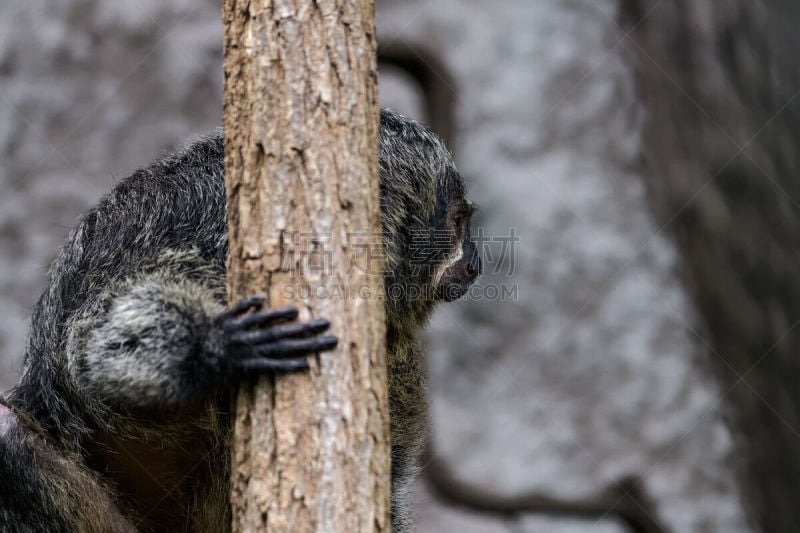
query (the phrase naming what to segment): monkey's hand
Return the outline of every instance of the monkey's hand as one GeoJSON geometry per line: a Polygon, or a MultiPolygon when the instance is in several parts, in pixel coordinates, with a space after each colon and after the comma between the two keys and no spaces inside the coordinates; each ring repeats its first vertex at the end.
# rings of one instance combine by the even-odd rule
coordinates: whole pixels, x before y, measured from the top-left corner
{"type": "Polygon", "coordinates": [[[308,368],[307,354],[331,350],[336,347],[338,339],[331,335],[320,336],[330,325],[329,321],[320,318],[298,324],[286,324],[298,317],[298,309],[290,307],[263,310],[264,297],[252,296],[240,300],[214,318],[213,328],[217,334],[214,340],[217,350],[211,350],[218,355],[217,365],[220,370],[229,372],[235,376],[257,375],[261,373],[295,371],[308,368]]]}

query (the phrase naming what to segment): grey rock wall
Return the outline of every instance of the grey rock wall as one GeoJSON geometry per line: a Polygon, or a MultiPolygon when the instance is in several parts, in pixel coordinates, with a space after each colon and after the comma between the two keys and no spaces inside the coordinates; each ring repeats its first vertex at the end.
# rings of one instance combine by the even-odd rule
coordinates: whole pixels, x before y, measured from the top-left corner
{"type": "MultiPolygon", "coordinates": [[[[513,258],[501,256],[499,245],[491,246],[498,262],[486,261],[483,299],[441,308],[428,334],[434,453],[458,479],[495,494],[531,493],[575,502],[600,500],[603,492],[632,477],[653,503],[646,511],[674,531],[747,531],[731,471],[732,441],[721,419],[720,395],[704,370],[705,347],[694,334],[698,327],[690,302],[677,277],[678,258],[672,244],[652,220],[645,198],[640,161],[640,123],[643,110],[637,107],[631,70],[623,59],[622,34],[615,24],[616,5],[609,1],[506,1],[476,12],[460,2],[442,0],[430,5],[424,2],[380,3],[379,18],[384,37],[422,44],[442,55],[457,85],[458,143],[455,147],[460,169],[470,180],[471,196],[481,204],[480,221],[489,236],[507,236],[513,227],[520,239],[513,258]],[[501,301],[491,298],[490,286],[516,287],[518,298],[501,301]]],[[[556,530],[524,522],[530,531],[556,530]]]]}
{"type": "MultiPolygon", "coordinates": [[[[381,43],[402,42],[426,48],[448,67],[455,92],[455,153],[473,199],[482,206],[477,220],[490,238],[518,236],[513,254],[503,253],[501,240],[487,242],[486,273],[474,299],[440,309],[427,336],[433,432],[431,458],[462,483],[496,496],[528,494],[577,506],[607,502],[610,509],[587,518],[547,511],[495,514],[446,503],[423,478],[418,487],[419,531],[616,532],[633,530],[610,497],[634,480],[647,502],[641,511],[677,532],[747,531],[731,472],[731,438],[721,420],[720,396],[703,369],[704,347],[693,334],[697,321],[676,273],[680,258],[649,215],[642,184],[640,126],[642,111],[636,103],[630,69],[623,60],[612,0],[387,1],[376,6],[381,43]],[[517,297],[491,298],[491,287],[505,287],[517,297]]],[[[31,307],[43,286],[45,269],[75,218],[120,178],[172,146],[219,123],[221,107],[221,32],[216,1],[31,0],[0,4],[0,300],[0,387],[7,388],[15,380],[31,307]]],[[[399,71],[385,70],[381,78],[381,101],[414,115],[422,114],[424,95],[399,71]]]]}
{"type": "Polygon", "coordinates": [[[0,251],[0,302],[4,310],[0,319],[0,388],[5,389],[16,379],[32,306],[43,288],[45,269],[77,217],[100,197],[114,182],[188,137],[209,130],[221,122],[221,27],[218,17],[218,1],[166,1],[150,0],[133,2],[28,0],[0,3],[0,251]]]}

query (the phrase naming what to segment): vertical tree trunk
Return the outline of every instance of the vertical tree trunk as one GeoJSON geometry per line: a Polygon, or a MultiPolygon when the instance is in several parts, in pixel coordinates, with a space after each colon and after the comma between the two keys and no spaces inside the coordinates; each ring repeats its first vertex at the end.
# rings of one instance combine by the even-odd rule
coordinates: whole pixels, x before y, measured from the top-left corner
{"type": "Polygon", "coordinates": [[[256,386],[243,386],[236,403],[232,474],[233,527],[235,531],[348,532],[389,530],[389,449],[382,269],[372,259],[368,270],[357,259],[360,233],[379,234],[378,126],[373,0],[225,0],[223,11],[225,27],[225,156],[229,219],[228,293],[231,301],[252,293],[267,293],[270,306],[298,305],[301,319],[324,317],[332,321],[332,332],[340,338],[338,350],[311,358],[312,371],[261,379],[256,386]]]}
{"type": "Polygon", "coordinates": [[[789,0],[624,0],[632,32],[628,44],[636,70],[638,85],[646,106],[644,149],[650,163],[648,187],[653,205],[664,229],[672,231],[681,249],[686,278],[706,327],[698,334],[709,348],[709,355],[720,379],[722,399],[732,406],[741,472],[743,499],[758,527],[765,533],[795,532],[800,524],[800,407],[800,278],[797,272],[800,256],[800,155],[797,140],[800,118],[800,75],[796,66],[800,4],[789,0]]]}

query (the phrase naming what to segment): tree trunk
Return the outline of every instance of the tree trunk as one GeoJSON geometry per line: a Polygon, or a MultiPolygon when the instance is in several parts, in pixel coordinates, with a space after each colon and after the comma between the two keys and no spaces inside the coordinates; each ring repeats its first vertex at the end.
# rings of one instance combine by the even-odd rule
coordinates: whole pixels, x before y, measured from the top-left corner
{"type": "Polygon", "coordinates": [[[797,272],[800,256],[800,154],[796,138],[800,125],[800,76],[796,67],[800,5],[794,0],[683,0],[663,3],[656,0],[623,0],[631,33],[628,43],[646,108],[644,147],[650,164],[648,190],[663,231],[672,231],[680,247],[686,275],[705,328],[695,332],[705,344],[721,382],[721,400],[732,406],[744,502],[758,527],[766,533],[795,532],[800,522],[800,386],[800,278],[797,272]]]}
{"type": "Polygon", "coordinates": [[[389,418],[386,378],[383,279],[379,233],[378,126],[374,9],[372,0],[225,0],[223,10],[225,29],[225,157],[229,218],[228,299],[266,292],[270,307],[297,305],[301,320],[317,317],[329,318],[340,343],[336,351],[311,357],[311,372],[261,378],[256,385],[243,385],[236,402],[232,456],[232,506],[234,531],[351,532],[389,530],[389,418]]]}

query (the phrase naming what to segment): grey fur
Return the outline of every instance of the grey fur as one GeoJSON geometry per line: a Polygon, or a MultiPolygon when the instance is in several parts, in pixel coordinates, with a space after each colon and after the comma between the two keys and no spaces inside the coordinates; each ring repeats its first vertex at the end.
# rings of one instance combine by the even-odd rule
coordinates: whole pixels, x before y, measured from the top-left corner
{"type": "MultiPolygon", "coordinates": [[[[227,248],[222,133],[218,131],[178,153],[158,161],[123,180],[74,228],[50,270],[50,284],[35,307],[22,378],[6,402],[13,412],[0,412],[0,479],[0,528],[22,531],[172,530],[223,531],[230,529],[228,450],[230,393],[240,377],[232,372],[230,349],[220,318],[225,302],[225,263],[227,248]],[[64,476],[83,479],[86,490],[57,491],[64,476]],[[25,507],[14,489],[23,484],[34,507],[25,507]],[[61,467],[51,469],[41,457],[53,458],[61,467]]],[[[481,269],[469,236],[469,223],[455,222],[467,208],[463,184],[443,143],[423,126],[386,109],[381,112],[380,161],[382,225],[388,260],[386,285],[403,287],[402,297],[386,299],[392,430],[393,531],[408,531],[411,527],[406,494],[425,438],[425,395],[417,333],[446,287],[461,295],[481,269]],[[451,229],[456,237],[450,248],[430,255],[431,241],[417,238],[433,229],[451,229]],[[435,286],[434,275],[442,261],[459,253],[465,257],[444,271],[448,287],[435,286]],[[428,297],[411,299],[407,288],[416,285],[428,297]],[[408,259],[426,253],[428,258],[420,268],[408,259]]]]}

